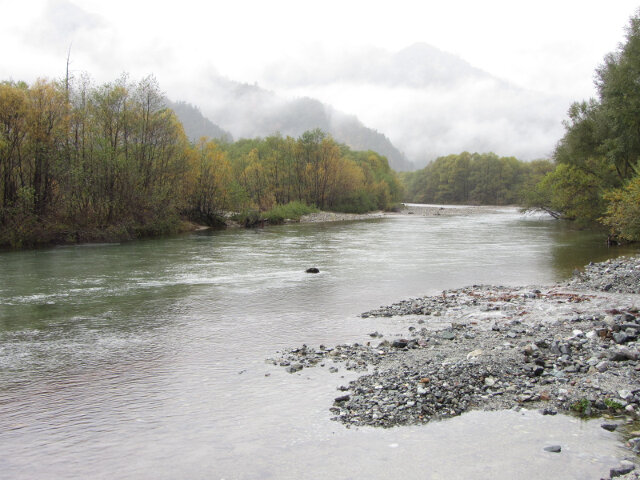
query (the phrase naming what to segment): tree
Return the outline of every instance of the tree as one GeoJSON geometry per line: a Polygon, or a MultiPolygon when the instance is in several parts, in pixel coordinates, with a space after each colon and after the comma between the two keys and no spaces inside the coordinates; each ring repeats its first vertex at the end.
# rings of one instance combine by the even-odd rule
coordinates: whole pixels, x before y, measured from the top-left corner
{"type": "Polygon", "coordinates": [[[214,141],[202,138],[195,147],[196,175],[190,194],[190,210],[191,216],[210,225],[220,224],[220,216],[231,206],[232,200],[231,196],[232,174],[231,166],[227,159],[225,154],[214,141]]]}
{"type": "Polygon", "coordinates": [[[568,111],[569,120],[565,123],[566,133],[555,148],[554,159],[557,166],[555,171],[548,174],[537,190],[536,203],[550,205],[566,216],[584,223],[600,221],[614,228],[622,228],[622,222],[630,217],[621,213],[621,208],[633,195],[621,187],[632,185],[640,170],[640,89],[637,82],[640,77],[640,18],[637,13],[630,21],[626,34],[626,42],[615,52],[608,54],[596,72],[596,85],[599,98],[574,103],[568,111]]]}
{"type": "Polygon", "coordinates": [[[605,194],[605,199],[608,203],[605,217],[602,219],[603,223],[611,228],[612,233],[625,240],[632,241],[640,241],[640,177],[636,176],[623,188],[614,190],[605,194]]]}
{"type": "Polygon", "coordinates": [[[25,180],[22,168],[22,163],[27,133],[27,88],[26,84],[17,85],[12,83],[4,82],[0,84],[0,224],[4,224],[7,220],[7,210],[16,206],[19,194],[19,189],[25,186],[25,180]]]}

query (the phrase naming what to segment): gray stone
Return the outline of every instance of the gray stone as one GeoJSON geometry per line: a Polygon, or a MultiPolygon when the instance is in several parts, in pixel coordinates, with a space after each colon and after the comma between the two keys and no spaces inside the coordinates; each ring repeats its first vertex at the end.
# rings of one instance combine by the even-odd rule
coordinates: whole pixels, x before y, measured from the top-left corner
{"type": "Polygon", "coordinates": [[[447,330],[446,330],[439,333],[439,338],[447,340],[451,340],[455,339],[455,333],[451,331],[447,330]]]}
{"type": "Polygon", "coordinates": [[[612,423],[602,423],[601,426],[601,428],[611,432],[615,431],[618,427],[618,424],[612,423]]]}
{"type": "Polygon", "coordinates": [[[405,348],[408,346],[409,340],[405,339],[398,339],[393,341],[392,346],[395,348],[405,348]]]}
{"type": "Polygon", "coordinates": [[[610,477],[612,478],[620,476],[625,475],[631,472],[635,469],[635,465],[633,463],[626,461],[622,461],[620,466],[610,469],[610,477]]]}
{"type": "Polygon", "coordinates": [[[629,401],[633,396],[633,394],[628,390],[622,389],[617,392],[620,398],[626,401],[629,401]]]}
{"type": "Polygon", "coordinates": [[[296,363],[291,365],[285,370],[289,373],[295,373],[303,369],[304,368],[302,364],[298,363],[296,363]]]}
{"type": "Polygon", "coordinates": [[[637,350],[632,350],[628,348],[618,348],[610,353],[610,360],[615,361],[620,361],[637,360],[639,355],[637,350]]]}
{"type": "Polygon", "coordinates": [[[630,339],[628,335],[624,332],[617,332],[612,335],[612,336],[614,340],[617,344],[622,344],[626,343],[631,340],[630,339]]]}
{"type": "Polygon", "coordinates": [[[549,445],[551,446],[544,447],[544,450],[548,452],[556,453],[560,453],[562,449],[560,445],[549,445]]]}

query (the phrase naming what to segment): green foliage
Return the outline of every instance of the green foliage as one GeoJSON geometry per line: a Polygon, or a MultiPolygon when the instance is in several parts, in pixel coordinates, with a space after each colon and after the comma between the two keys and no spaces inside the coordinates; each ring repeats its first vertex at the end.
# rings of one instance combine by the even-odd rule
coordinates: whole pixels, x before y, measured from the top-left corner
{"type": "Polygon", "coordinates": [[[640,177],[636,176],[623,188],[613,190],[605,194],[604,198],[608,203],[605,216],[601,219],[602,223],[610,227],[613,234],[627,241],[640,241],[640,177]]]}
{"type": "Polygon", "coordinates": [[[282,223],[286,220],[299,220],[304,215],[320,211],[317,208],[309,206],[302,202],[298,201],[293,201],[283,205],[279,205],[262,214],[262,218],[272,224],[282,223]]]}
{"type": "Polygon", "coordinates": [[[536,182],[548,171],[552,168],[550,162],[541,160],[529,163],[520,161],[512,157],[499,157],[493,153],[483,154],[464,152],[458,155],[451,155],[439,158],[420,171],[402,175],[407,188],[406,200],[421,203],[502,205],[523,203],[528,191],[532,190],[536,182]]]}
{"type": "Polygon", "coordinates": [[[10,82],[0,84],[0,245],[20,246],[97,239],[102,237],[129,238],[164,234],[181,229],[180,214],[207,225],[219,225],[226,211],[245,211],[244,223],[251,224],[262,221],[259,211],[268,211],[265,217],[274,223],[312,211],[305,205],[317,205],[322,208],[349,207],[348,199],[363,196],[372,201],[358,203],[355,209],[385,208],[400,197],[400,183],[384,158],[372,152],[351,152],[320,130],[307,131],[297,139],[276,136],[220,145],[205,138],[191,145],[178,119],[166,104],[166,100],[153,76],[133,83],[124,75],[113,82],[94,87],[84,75],[67,91],[63,84],[41,80],[32,85],[10,82]]]}
{"type": "Polygon", "coordinates": [[[123,76],[114,82],[94,87],[84,76],[67,91],[63,84],[40,80],[31,85],[3,82],[0,87],[0,223],[3,233],[0,244],[17,246],[98,239],[104,236],[114,239],[133,238],[170,232],[181,228],[177,213],[187,207],[187,186],[191,177],[189,161],[190,147],[176,116],[164,105],[164,98],[155,79],[149,76],[134,84],[123,76]]]}
{"type": "Polygon", "coordinates": [[[285,205],[294,201],[328,210],[341,211],[368,211],[388,208],[402,197],[402,185],[395,172],[390,169],[387,159],[374,152],[357,152],[337,143],[323,131],[317,129],[303,133],[298,139],[276,135],[263,139],[241,140],[223,147],[231,163],[233,175],[245,193],[252,207],[261,211],[268,211],[279,205],[285,205]]]}
{"type": "Polygon", "coordinates": [[[375,196],[372,192],[368,192],[364,190],[359,190],[361,191],[353,192],[350,196],[343,198],[342,202],[333,206],[333,210],[346,213],[364,213],[376,210],[377,208],[377,200],[375,196]]]}
{"type": "MultiPolygon", "coordinates": [[[[83,75],[68,87],[60,83],[40,80],[31,85],[12,82],[0,82],[0,245],[19,247],[39,244],[99,240],[117,240],[166,234],[183,229],[182,217],[208,225],[220,225],[229,211],[244,212],[239,218],[246,226],[267,221],[275,223],[313,211],[308,205],[334,210],[363,211],[388,208],[401,199],[402,185],[384,157],[374,152],[354,152],[318,129],[303,133],[298,139],[276,135],[267,138],[218,143],[206,138],[190,143],[182,126],[153,77],[147,77],[134,84],[124,75],[112,82],[95,86],[83,75]]],[[[185,105],[178,106],[198,120],[198,112],[185,105]]]]}
{"type": "Polygon", "coordinates": [[[622,409],[624,407],[622,404],[615,400],[608,398],[604,398],[604,403],[609,409],[616,410],[622,409]]]}
{"type": "Polygon", "coordinates": [[[562,212],[566,219],[576,220],[579,224],[585,224],[596,221],[604,211],[604,204],[600,187],[599,179],[594,175],[571,165],[561,164],[553,172],[548,173],[538,185],[537,191],[544,202],[539,206],[555,211],[562,212]]]}
{"type": "Polygon", "coordinates": [[[570,405],[571,410],[575,412],[581,416],[587,416],[587,417],[592,415],[592,406],[591,401],[586,398],[583,398],[570,405]]]}

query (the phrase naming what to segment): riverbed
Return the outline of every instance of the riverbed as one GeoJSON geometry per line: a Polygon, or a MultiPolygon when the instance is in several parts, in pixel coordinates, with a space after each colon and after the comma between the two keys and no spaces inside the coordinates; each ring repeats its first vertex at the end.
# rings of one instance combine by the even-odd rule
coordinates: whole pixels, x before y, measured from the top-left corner
{"type": "Polygon", "coordinates": [[[290,345],[329,345],[366,340],[371,331],[385,328],[386,319],[362,319],[357,314],[402,299],[474,284],[521,285],[559,281],[586,263],[628,253],[625,249],[608,250],[601,237],[571,229],[558,222],[505,208],[471,215],[397,216],[354,222],[287,225],[256,230],[205,231],[177,237],[120,244],[71,246],[0,254],[0,478],[384,478],[401,475],[406,478],[601,478],[622,454],[615,433],[603,431],[599,425],[564,416],[542,417],[536,412],[476,412],[418,427],[348,429],[329,418],[336,387],[356,377],[354,372],[317,369],[293,376],[263,360],[290,345]],[[567,445],[563,457],[549,455],[541,447],[553,441],[567,445]],[[320,274],[305,274],[308,267],[318,267],[320,274]]]}

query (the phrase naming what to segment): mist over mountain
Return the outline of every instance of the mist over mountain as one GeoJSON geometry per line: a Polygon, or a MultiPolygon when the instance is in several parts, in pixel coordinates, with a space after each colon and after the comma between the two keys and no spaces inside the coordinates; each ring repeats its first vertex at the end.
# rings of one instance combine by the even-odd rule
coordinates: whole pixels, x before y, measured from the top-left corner
{"type": "Polygon", "coordinates": [[[334,139],[356,150],[373,150],[387,157],[392,168],[401,171],[412,170],[416,168],[398,148],[394,146],[384,134],[367,127],[354,115],[347,115],[315,99],[307,97],[288,98],[257,86],[236,82],[217,75],[210,75],[206,82],[201,83],[198,104],[207,118],[212,122],[228,130],[236,138],[246,138],[263,137],[278,133],[296,137],[308,130],[319,128],[332,135],[334,139]]]}
{"type": "Polygon", "coordinates": [[[224,130],[212,122],[207,118],[203,116],[199,108],[186,102],[182,101],[173,102],[173,101],[166,99],[167,106],[175,112],[183,126],[185,133],[190,140],[196,142],[202,137],[206,137],[230,142],[233,141],[233,136],[228,132],[224,130]]]}
{"type": "Polygon", "coordinates": [[[270,65],[265,69],[264,76],[268,84],[283,87],[293,87],[303,85],[324,85],[338,82],[343,83],[386,85],[392,87],[400,86],[429,87],[446,85],[450,87],[460,84],[469,79],[478,80],[497,80],[486,72],[474,67],[462,59],[425,43],[416,43],[395,53],[378,48],[369,48],[354,52],[347,52],[339,57],[318,52],[306,58],[278,62],[270,65]]]}
{"type": "Polygon", "coordinates": [[[189,100],[200,107],[204,116],[236,138],[266,137],[277,132],[296,137],[308,129],[321,128],[337,140],[359,150],[372,149],[387,157],[392,167],[399,171],[415,169],[440,156],[466,151],[477,152],[493,152],[501,156],[515,156],[523,160],[549,157],[563,132],[562,119],[572,100],[520,88],[471,65],[461,58],[424,43],[418,43],[396,52],[373,48],[329,54],[319,51],[277,62],[266,67],[260,80],[262,86],[234,81],[213,72],[206,74],[189,88],[189,100]]]}
{"type": "Polygon", "coordinates": [[[264,85],[284,95],[297,96],[308,95],[330,105],[337,109],[355,114],[365,124],[382,132],[412,160],[421,165],[439,156],[466,150],[482,152],[492,151],[500,155],[514,155],[526,160],[548,156],[563,133],[561,121],[572,100],[520,88],[473,66],[461,58],[424,43],[418,43],[396,52],[373,48],[328,55],[321,52],[272,64],[264,70],[264,85]]]}

